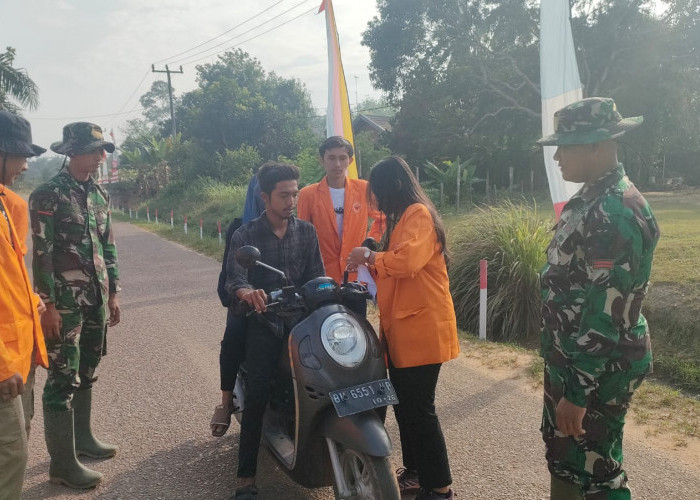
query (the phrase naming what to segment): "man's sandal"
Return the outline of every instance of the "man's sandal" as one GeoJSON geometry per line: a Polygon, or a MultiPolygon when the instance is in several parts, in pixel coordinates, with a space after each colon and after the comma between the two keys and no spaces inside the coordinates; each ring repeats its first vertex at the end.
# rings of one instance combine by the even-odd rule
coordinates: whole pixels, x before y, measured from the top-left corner
{"type": "Polygon", "coordinates": [[[232,412],[226,407],[222,405],[217,405],[210,423],[213,437],[222,437],[227,431],[230,425],[232,412]]]}
{"type": "Polygon", "coordinates": [[[217,405],[215,408],[214,414],[210,423],[212,431],[212,435],[215,437],[221,437],[226,433],[231,422],[231,415],[242,412],[242,410],[240,406],[236,404],[237,399],[234,393],[232,403],[234,407],[230,410],[222,405],[217,405]],[[223,430],[218,431],[214,428],[218,426],[223,427],[223,430]]]}

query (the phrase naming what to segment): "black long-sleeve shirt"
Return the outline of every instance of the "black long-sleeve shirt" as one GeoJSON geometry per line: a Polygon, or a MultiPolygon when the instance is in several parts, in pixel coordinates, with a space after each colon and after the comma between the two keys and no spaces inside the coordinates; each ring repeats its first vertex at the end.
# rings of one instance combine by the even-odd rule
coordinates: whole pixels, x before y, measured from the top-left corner
{"type": "Polygon", "coordinates": [[[237,290],[243,288],[262,289],[267,293],[282,285],[280,275],[258,266],[248,270],[239,265],[235,259],[236,250],[245,245],[257,246],[261,254],[260,261],[284,272],[294,286],[299,287],[313,278],[325,276],[325,272],[315,229],[311,223],[298,219],[292,215],[289,219],[287,230],[283,238],[278,238],[274,233],[265,212],[260,217],[240,227],[233,235],[227,262],[227,278],[225,288],[231,297],[235,299],[237,290]]]}

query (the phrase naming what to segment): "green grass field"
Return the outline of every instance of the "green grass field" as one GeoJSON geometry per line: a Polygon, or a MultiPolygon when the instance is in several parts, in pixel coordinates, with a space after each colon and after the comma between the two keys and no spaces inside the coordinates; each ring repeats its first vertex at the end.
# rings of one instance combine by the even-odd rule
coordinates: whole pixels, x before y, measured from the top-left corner
{"type": "MultiPolygon", "coordinates": [[[[656,284],[664,284],[668,283],[679,284],[690,290],[698,291],[700,286],[700,191],[678,193],[649,193],[647,198],[655,213],[661,229],[662,235],[656,250],[652,278],[656,284]]],[[[700,308],[700,303],[695,300],[695,306],[700,308]]]]}
{"type": "Polygon", "coordinates": [[[663,378],[679,388],[700,395],[700,323],[697,318],[700,311],[700,190],[689,191],[665,193],[650,193],[646,196],[656,215],[662,234],[655,254],[652,273],[652,287],[644,309],[650,325],[655,362],[655,376],[663,378]]]}

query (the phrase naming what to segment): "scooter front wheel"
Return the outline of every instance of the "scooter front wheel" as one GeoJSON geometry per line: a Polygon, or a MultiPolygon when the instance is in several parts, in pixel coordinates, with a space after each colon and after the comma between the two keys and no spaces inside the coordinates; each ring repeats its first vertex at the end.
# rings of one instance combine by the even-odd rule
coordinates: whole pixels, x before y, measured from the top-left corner
{"type": "Polygon", "coordinates": [[[340,452],[340,464],[346,485],[351,495],[344,497],[339,495],[338,488],[334,487],[336,499],[367,500],[400,500],[400,493],[395,474],[391,467],[388,457],[375,457],[350,448],[343,448],[340,452]]]}

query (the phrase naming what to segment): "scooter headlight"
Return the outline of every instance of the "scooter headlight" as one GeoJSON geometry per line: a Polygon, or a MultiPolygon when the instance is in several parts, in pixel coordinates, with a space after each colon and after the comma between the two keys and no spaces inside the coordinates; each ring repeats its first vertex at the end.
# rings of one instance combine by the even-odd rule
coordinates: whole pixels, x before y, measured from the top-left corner
{"type": "Polygon", "coordinates": [[[334,313],[327,318],[323,323],[321,329],[321,337],[323,345],[329,355],[338,363],[343,366],[350,368],[356,366],[364,359],[367,349],[367,342],[363,329],[359,324],[351,315],[344,313],[334,313]]]}

